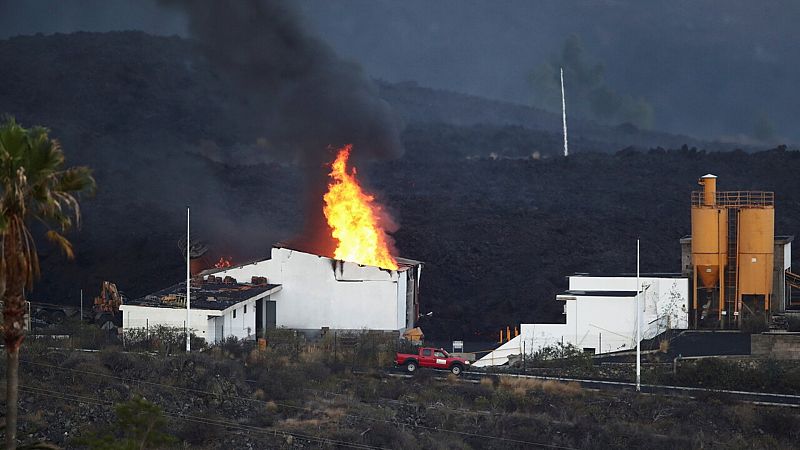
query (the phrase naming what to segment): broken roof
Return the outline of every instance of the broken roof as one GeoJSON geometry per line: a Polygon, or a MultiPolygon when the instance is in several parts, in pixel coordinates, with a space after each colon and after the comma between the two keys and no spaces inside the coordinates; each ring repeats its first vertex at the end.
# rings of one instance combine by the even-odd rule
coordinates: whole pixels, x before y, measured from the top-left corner
{"type": "MultiPolygon", "coordinates": [[[[205,276],[227,271],[233,269],[269,260],[271,259],[271,255],[268,257],[264,257],[236,263],[230,267],[220,268],[210,268],[201,272],[200,275],[205,276]]],[[[395,257],[399,271],[403,271],[413,267],[422,266],[424,263],[420,261],[407,258],[395,257]]],[[[284,244],[277,244],[272,247],[274,249],[284,249],[316,256],[336,261],[340,261],[335,258],[318,254],[314,252],[303,250],[284,244]]],[[[378,267],[376,266],[371,266],[358,263],[353,263],[361,266],[378,267]]],[[[385,270],[389,269],[381,269],[385,270]]]]}
{"type": "MultiPolygon", "coordinates": [[[[280,290],[282,285],[270,284],[231,283],[201,281],[193,280],[191,286],[191,309],[224,310],[239,303],[256,298],[260,298],[280,290]]],[[[182,282],[137,299],[126,301],[126,305],[172,308],[185,308],[186,283],[182,282]]]]}

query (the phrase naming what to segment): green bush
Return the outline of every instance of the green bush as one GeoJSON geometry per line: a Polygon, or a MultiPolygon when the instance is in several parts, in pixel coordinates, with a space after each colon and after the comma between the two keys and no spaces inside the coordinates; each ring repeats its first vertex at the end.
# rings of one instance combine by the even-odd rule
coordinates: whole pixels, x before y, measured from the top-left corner
{"type": "Polygon", "coordinates": [[[75,440],[76,444],[85,446],[94,450],[136,450],[146,448],[160,448],[176,443],[176,438],[167,432],[167,421],[159,407],[140,397],[135,397],[129,401],[119,404],[114,408],[118,420],[109,427],[75,440]]]}

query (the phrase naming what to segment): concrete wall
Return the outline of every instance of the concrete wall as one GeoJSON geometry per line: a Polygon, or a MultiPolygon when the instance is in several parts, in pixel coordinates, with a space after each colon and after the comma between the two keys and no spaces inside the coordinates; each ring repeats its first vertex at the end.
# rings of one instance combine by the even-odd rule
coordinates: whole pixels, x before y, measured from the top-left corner
{"type": "Polygon", "coordinates": [[[255,339],[256,335],[256,305],[255,307],[256,300],[248,300],[248,301],[240,303],[224,311],[223,316],[215,320],[222,320],[222,332],[225,338],[232,337],[239,339],[255,339]],[[236,310],[236,317],[233,316],[236,310]]]}
{"type": "Polygon", "coordinates": [[[390,270],[356,264],[284,248],[272,248],[271,259],[219,272],[216,276],[230,276],[241,282],[249,282],[253,276],[266,277],[269,283],[282,285],[282,290],[272,295],[270,299],[276,302],[276,326],[300,329],[342,329],[403,330],[413,325],[406,322],[407,283],[410,275],[406,270],[390,270]]]}
{"type": "MultiPolygon", "coordinates": [[[[581,349],[591,349],[596,354],[636,348],[636,296],[612,296],[599,293],[592,296],[591,291],[636,291],[636,277],[605,277],[571,276],[569,280],[570,291],[585,291],[585,295],[566,294],[557,296],[557,300],[565,302],[566,324],[521,324],[519,336],[504,344],[476,363],[476,367],[506,363],[509,355],[525,353],[531,354],[546,346],[553,346],[560,343],[571,344],[581,349]]],[[[668,329],[688,329],[688,301],[689,287],[687,278],[666,278],[644,277],[640,279],[644,289],[641,309],[642,339],[649,339],[668,329]]]]}
{"type": "Polygon", "coordinates": [[[800,360],[800,333],[779,333],[771,334],[768,333],[764,334],[755,334],[751,335],[751,354],[753,357],[766,358],[800,360]]]}
{"type": "MultiPolygon", "coordinates": [[[[129,305],[121,305],[123,330],[152,328],[158,326],[162,326],[185,330],[187,313],[184,308],[174,308],[152,307],[129,305]]],[[[190,314],[190,328],[197,336],[209,340],[209,336],[213,342],[214,330],[210,328],[209,319],[221,314],[221,311],[216,311],[192,309],[190,314]]]]}
{"type": "MultiPolygon", "coordinates": [[[[256,334],[255,323],[255,300],[248,300],[224,311],[214,310],[191,309],[190,329],[198,336],[211,343],[218,342],[224,338],[233,337],[240,339],[254,339],[256,334]],[[236,309],[237,318],[233,318],[233,309],[236,309]],[[244,305],[247,305],[247,313],[244,312],[244,305]]],[[[120,308],[123,314],[123,330],[145,329],[160,326],[185,330],[186,310],[181,308],[152,307],[131,305],[122,305],[120,308]]]]}
{"type": "MultiPolygon", "coordinates": [[[[690,326],[688,322],[689,300],[689,280],[685,278],[645,277],[640,278],[643,299],[642,310],[642,334],[645,339],[650,338],[668,329],[686,329],[690,326]]],[[[569,276],[569,290],[598,291],[602,290],[613,291],[636,291],[636,277],[613,277],[569,276]]],[[[614,316],[620,312],[616,308],[626,308],[614,303],[609,310],[597,309],[590,305],[585,306],[581,303],[580,309],[585,311],[582,315],[592,312],[598,316],[598,322],[614,324],[614,316]]],[[[621,330],[625,328],[615,327],[611,329],[621,330]]],[[[635,303],[635,299],[631,297],[631,301],[635,303]]]]}

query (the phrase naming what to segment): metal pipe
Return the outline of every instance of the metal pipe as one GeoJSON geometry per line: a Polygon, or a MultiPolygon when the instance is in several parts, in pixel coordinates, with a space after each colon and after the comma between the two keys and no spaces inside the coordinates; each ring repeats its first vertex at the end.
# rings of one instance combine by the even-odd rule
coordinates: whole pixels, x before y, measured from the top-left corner
{"type": "Polygon", "coordinates": [[[636,284],[637,282],[636,291],[636,357],[636,388],[637,392],[641,392],[641,354],[640,343],[641,339],[640,332],[640,293],[641,289],[640,278],[640,240],[637,238],[637,273],[636,284]]]}

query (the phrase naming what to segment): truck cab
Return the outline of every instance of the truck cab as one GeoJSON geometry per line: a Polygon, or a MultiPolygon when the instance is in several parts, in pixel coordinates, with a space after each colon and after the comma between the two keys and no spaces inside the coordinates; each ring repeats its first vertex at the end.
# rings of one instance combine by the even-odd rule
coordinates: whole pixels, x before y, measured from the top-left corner
{"type": "Polygon", "coordinates": [[[395,365],[404,367],[407,372],[413,373],[419,368],[431,368],[449,370],[455,375],[459,375],[470,366],[470,362],[463,358],[452,356],[443,349],[430,347],[420,347],[417,354],[412,354],[396,353],[395,365]]]}

